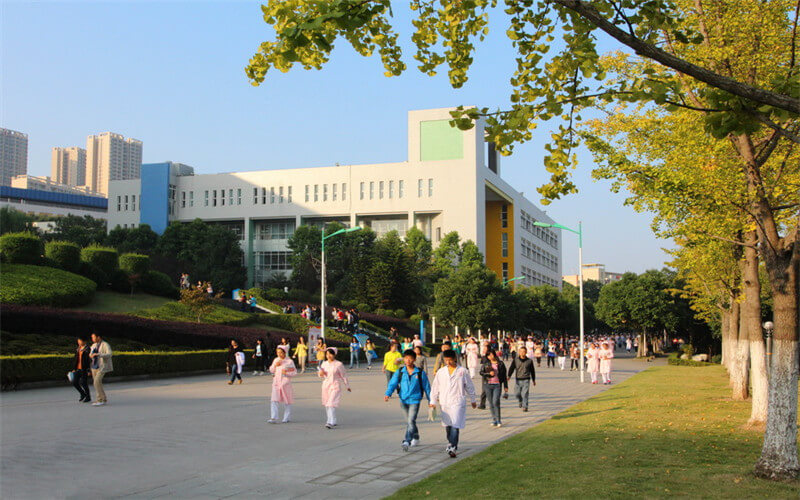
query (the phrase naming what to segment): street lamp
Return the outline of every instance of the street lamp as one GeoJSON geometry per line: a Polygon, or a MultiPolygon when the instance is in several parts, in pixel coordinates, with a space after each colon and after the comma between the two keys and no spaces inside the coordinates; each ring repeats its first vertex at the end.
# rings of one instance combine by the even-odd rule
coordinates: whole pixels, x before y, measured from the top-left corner
{"type": "Polygon", "coordinates": [[[502,286],[504,286],[511,282],[518,280],[524,279],[524,276],[518,276],[520,277],[516,277],[503,281],[501,285],[502,286]]]}
{"type": "Polygon", "coordinates": [[[579,222],[577,231],[568,227],[556,223],[552,224],[537,222],[533,222],[533,225],[546,228],[556,228],[572,232],[578,235],[579,241],[578,249],[579,263],[579,317],[580,335],[579,339],[580,355],[580,380],[583,384],[585,380],[584,338],[584,303],[583,284],[582,261],[582,222],[579,222]]]}
{"type": "Polygon", "coordinates": [[[323,225],[321,240],[321,308],[320,312],[321,322],[321,330],[320,334],[323,339],[325,336],[325,323],[326,281],[325,247],[325,241],[329,238],[341,234],[361,230],[360,226],[346,229],[344,228],[326,236],[323,225]]]}
{"type": "Polygon", "coordinates": [[[766,342],[766,359],[767,369],[768,375],[771,375],[772,347],[772,337],[774,329],[774,323],[771,321],[767,321],[763,323],[764,335],[766,342]]]}

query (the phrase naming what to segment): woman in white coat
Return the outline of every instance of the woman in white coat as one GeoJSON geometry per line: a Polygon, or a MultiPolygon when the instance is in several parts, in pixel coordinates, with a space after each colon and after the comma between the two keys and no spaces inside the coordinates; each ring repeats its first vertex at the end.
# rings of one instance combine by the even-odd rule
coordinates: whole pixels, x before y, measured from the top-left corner
{"type": "Polygon", "coordinates": [[[604,342],[599,350],[598,355],[600,361],[599,366],[599,371],[602,377],[603,384],[607,385],[611,383],[610,375],[612,364],[612,360],[614,357],[614,353],[613,349],[609,347],[608,343],[604,342]]]}
{"type": "Polygon", "coordinates": [[[450,457],[455,458],[459,439],[459,430],[465,428],[466,422],[466,396],[470,397],[472,408],[477,408],[475,389],[470,376],[466,369],[457,365],[455,352],[451,350],[441,352],[446,365],[437,371],[431,389],[430,407],[434,408],[438,402],[441,407],[442,424],[445,428],[448,444],[446,451],[450,457]]]}
{"type": "Polygon", "coordinates": [[[338,350],[334,347],[329,347],[326,351],[326,360],[319,366],[318,376],[324,379],[322,383],[321,392],[322,405],[326,408],[327,420],[325,427],[330,430],[337,425],[336,414],[336,409],[339,405],[341,397],[341,385],[345,386],[348,392],[352,392],[351,391],[343,363],[335,359],[338,350]]]}
{"type": "Polygon", "coordinates": [[[587,364],[587,371],[590,373],[592,384],[598,384],[597,380],[598,374],[600,367],[600,357],[599,359],[600,351],[598,348],[596,343],[592,343],[590,347],[586,352],[587,364]]]}
{"type": "Polygon", "coordinates": [[[467,364],[469,371],[469,377],[474,378],[478,372],[480,365],[479,347],[474,338],[470,337],[465,349],[466,356],[467,360],[467,364]]]}

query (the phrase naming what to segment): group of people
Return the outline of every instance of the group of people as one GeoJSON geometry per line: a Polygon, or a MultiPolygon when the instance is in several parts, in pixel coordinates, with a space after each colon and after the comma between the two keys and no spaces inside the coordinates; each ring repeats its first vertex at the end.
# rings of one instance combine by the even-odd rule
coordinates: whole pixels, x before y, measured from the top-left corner
{"type": "Polygon", "coordinates": [[[68,378],[80,395],[79,402],[84,403],[92,403],[92,406],[104,406],[107,402],[107,398],[103,384],[103,380],[106,374],[113,371],[112,350],[108,342],[104,341],[101,335],[95,332],[91,334],[91,345],[89,345],[87,336],[77,336],[77,344],[72,371],[68,371],[68,378]],[[90,375],[92,379],[96,398],[93,403],[88,382],[90,375]]]}
{"type": "Polygon", "coordinates": [[[249,296],[241,289],[238,294],[237,301],[239,303],[240,311],[244,312],[248,311],[252,313],[255,313],[257,309],[257,299],[255,295],[251,294],[249,296]]]}
{"type": "MultiPolygon", "coordinates": [[[[214,298],[214,289],[211,282],[206,282],[198,281],[194,287],[198,290],[204,290],[210,297],[214,298]]],[[[187,290],[192,288],[191,281],[188,273],[181,273],[178,285],[181,290],[187,290]]]]}

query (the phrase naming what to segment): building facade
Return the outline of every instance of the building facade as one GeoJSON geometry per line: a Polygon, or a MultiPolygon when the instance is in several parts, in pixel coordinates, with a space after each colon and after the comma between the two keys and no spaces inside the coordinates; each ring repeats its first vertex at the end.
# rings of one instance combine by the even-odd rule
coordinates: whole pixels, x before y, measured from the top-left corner
{"type": "Polygon", "coordinates": [[[4,128],[0,128],[0,185],[5,186],[10,186],[12,177],[19,175],[23,175],[27,173],[28,144],[28,138],[27,134],[4,128]]]}
{"type": "Polygon", "coordinates": [[[86,185],[92,191],[107,195],[110,181],[133,179],[139,179],[142,162],[142,141],[126,137],[109,131],[101,134],[88,136],[86,151],[86,185]]]}
{"type": "Polygon", "coordinates": [[[51,157],[51,178],[57,183],[72,186],[84,186],[86,183],[86,150],[78,147],[53,147],[51,157]]]}
{"type": "Polygon", "coordinates": [[[107,212],[108,200],[102,197],[32,189],[28,189],[5,186],[0,186],[0,207],[12,208],[21,212],[37,215],[60,216],[73,215],[82,217],[87,215],[98,219],[107,219],[107,212]]]}
{"type": "MultiPolygon", "coordinates": [[[[600,283],[607,284],[612,282],[621,280],[623,275],[620,273],[606,272],[604,264],[592,263],[583,265],[583,281],[585,282],[590,280],[599,281],[600,283]]],[[[579,282],[579,275],[563,275],[563,281],[571,284],[577,287],[579,282]]]]}
{"type": "Polygon", "coordinates": [[[103,194],[94,192],[83,186],[76,186],[64,184],[55,181],[49,177],[41,177],[26,175],[22,175],[12,178],[11,187],[23,189],[30,189],[43,191],[99,197],[105,197],[103,194]]]}
{"type": "Polygon", "coordinates": [[[169,162],[143,165],[141,180],[111,181],[109,196],[109,227],[134,227],[145,222],[160,234],[171,221],[189,222],[197,218],[225,225],[238,234],[244,250],[250,284],[260,284],[273,272],[290,272],[291,254],[286,242],[299,225],[322,225],[334,221],[349,226],[369,227],[379,235],[396,229],[402,236],[412,225],[419,228],[435,247],[447,232],[457,231],[462,240],[473,240],[485,256],[487,265],[503,280],[522,276],[515,284],[561,286],[561,239],[558,231],[533,226],[534,221],[555,222],[501,178],[498,154],[484,139],[484,128],[480,121],[472,130],[462,131],[449,126],[449,109],[410,111],[408,119],[408,161],[397,163],[254,171],[195,176],[189,167],[169,162]]]}

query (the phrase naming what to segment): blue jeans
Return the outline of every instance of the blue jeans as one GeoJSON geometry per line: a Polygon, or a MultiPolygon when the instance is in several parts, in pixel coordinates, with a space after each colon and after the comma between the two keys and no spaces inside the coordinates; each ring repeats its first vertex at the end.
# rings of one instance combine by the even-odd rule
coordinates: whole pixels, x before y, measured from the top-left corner
{"type": "Polygon", "coordinates": [[[351,351],[350,354],[350,363],[349,368],[352,368],[355,361],[355,363],[356,367],[359,367],[358,351],[351,351]]]}
{"type": "Polygon", "coordinates": [[[515,390],[515,394],[518,401],[523,408],[526,409],[528,408],[528,403],[530,387],[530,379],[516,379],[515,390]]]}
{"type": "Polygon", "coordinates": [[[449,426],[445,427],[446,432],[446,436],[449,444],[455,449],[457,449],[459,438],[459,429],[455,427],[449,426]]]}
{"type": "Polygon", "coordinates": [[[501,423],[500,403],[502,390],[500,384],[486,384],[485,389],[493,419],[493,423],[501,423]]]}
{"type": "Polygon", "coordinates": [[[420,406],[420,403],[410,404],[406,404],[400,401],[400,405],[406,419],[407,427],[404,439],[404,442],[410,443],[412,439],[419,439],[419,433],[416,422],[420,406]]]}

